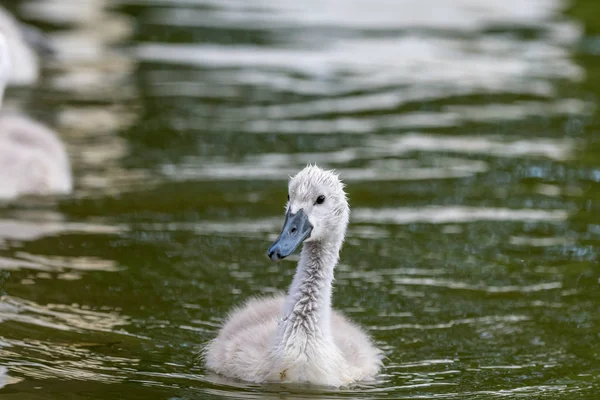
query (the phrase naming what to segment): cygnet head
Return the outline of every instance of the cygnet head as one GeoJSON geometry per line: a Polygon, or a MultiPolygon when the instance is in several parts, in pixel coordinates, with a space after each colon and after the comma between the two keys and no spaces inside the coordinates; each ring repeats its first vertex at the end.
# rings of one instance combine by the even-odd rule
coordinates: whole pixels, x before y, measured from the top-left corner
{"type": "Polygon", "coordinates": [[[326,171],[316,166],[309,165],[290,179],[285,221],[281,234],[268,250],[268,256],[274,261],[278,261],[290,255],[302,242],[325,242],[341,244],[344,239],[350,211],[344,187],[337,173],[333,171],[326,171]]]}

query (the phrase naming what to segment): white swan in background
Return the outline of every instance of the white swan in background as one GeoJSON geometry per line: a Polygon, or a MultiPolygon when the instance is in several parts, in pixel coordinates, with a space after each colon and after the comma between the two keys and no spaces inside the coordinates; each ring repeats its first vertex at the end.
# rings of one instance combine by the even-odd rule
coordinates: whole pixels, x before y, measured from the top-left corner
{"type": "Polygon", "coordinates": [[[12,66],[8,45],[5,35],[0,31],[0,108],[2,107],[2,103],[6,86],[8,81],[12,66]]]}
{"type": "Polygon", "coordinates": [[[29,44],[26,37],[26,32],[17,20],[4,8],[0,5],[0,32],[5,36],[12,65],[7,82],[8,85],[16,85],[18,86],[34,84],[39,78],[39,62],[38,57],[35,51],[29,44]]]}
{"type": "Polygon", "coordinates": [[[0,114],[0,198],[8,199],[27,194],[41,195],[60,194],[70,193],[72,189],[72,179],[69,159],[63,144],[53,131],[40,124],[20,115],[0,114]]]}
{"type": "MultiPolygon", "coordinates": [[[[72,189],[72,177],[68,156],[63,144],[54,132],[40,124],[30,120],[23,116],[4,113],[0,114],[0,198],[8,199],[27,194],[62,194],[69,193],[72,189]]],[[[4,35],[0,31],[0,108],[2,101],[2,97],[10,72],[11,61],[8,43],[4,35]]]]}
{"type": "Polygon", "coordinates": [[[304,241],[296,272],[287,295],[252,299],[240,308],[233,311],[223,325],[217,337],[210,342],[203,352],[207,368],[225,376],[253,382],[302,382],[340,387],[359,381],[373,380],[380,370],[382,355],[365,332],[331,307],[331,296],[334,271],[344,239],[350,212],[343,184],[335,173],[309,165],[290,180],[287,212],[282,233],[269,250],[269,257],[276,262],[292,253],[304,241]]]}

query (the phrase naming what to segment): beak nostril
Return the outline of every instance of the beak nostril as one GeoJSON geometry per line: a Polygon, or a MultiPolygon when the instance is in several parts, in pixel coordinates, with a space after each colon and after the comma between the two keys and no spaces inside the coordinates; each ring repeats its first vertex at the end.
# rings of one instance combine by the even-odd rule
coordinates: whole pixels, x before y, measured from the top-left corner
{"type": "Polygon", "coordinates": [[[305,241],[310,235],[313,228],[307,216],[301,208],[296,214],[293,214],[288,210],[282,230],[280,235],[268,250],[267,254],[272,261],[277,262],[291,255],[299,245],[305,241]]]}

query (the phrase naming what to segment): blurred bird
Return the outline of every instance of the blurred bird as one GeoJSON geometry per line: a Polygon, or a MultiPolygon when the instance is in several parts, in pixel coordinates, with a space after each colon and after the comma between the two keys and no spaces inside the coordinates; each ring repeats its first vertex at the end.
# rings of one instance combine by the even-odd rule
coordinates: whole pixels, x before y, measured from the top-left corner
{"type": "MultiPolygon", "coordinates": [[[[23,116],[4,112],[0,112],[0,198],[8,199],[27,194],[43,195],[48,194],[62,194],[69,193],[72,189],[72,181],[71,170],[68,156],[63,144],[55,133],[46,127],[23,116]]],[[[0,108],[5,88],[11,76],[11,66],[15,65],[11,58],[10,43],[11,37],[7,37],[0,30],[0,108]]]]}
{"type": "Polygon", "coordinates": [[[40,50],[46,52],[50,47],[49,43],[37,29],[26,25],[20,24],[15,17],[10,14],[6,9],[0,6],[0,33],[4,34],[12,66],[10,67],[8,76],[7,85],[21,86],[34,84],[39,79],[39,62],[36,50],[40,50]]]}

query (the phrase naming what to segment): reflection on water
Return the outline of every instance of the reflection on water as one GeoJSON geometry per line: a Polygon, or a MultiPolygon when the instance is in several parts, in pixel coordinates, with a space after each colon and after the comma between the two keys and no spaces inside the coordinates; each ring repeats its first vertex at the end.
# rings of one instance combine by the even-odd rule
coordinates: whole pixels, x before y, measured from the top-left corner
{"type": "Polygon", "coordinates": [[[596,71],[575,50],[590,27],[567,15],[563,1],[514,0],[326,1],[317,2],[217,0],[9,1],[6,8],[43,30],[56,49],[53,57],[43,57],[40,81],[34,88],[7,91],[7,106],[33,114],[59,131],[73,161],[75,192],[67,198],[24,198],[0,207],[0,393],[15,399],[56,398],[197,398],[443,398],[589,398],[599,391],[598,243],[600,234],[596,193],[599,188],[596,100],[586,94],[595,91],[596,71]],[[289,285],[297,256],[278,264],[269,263],[264,252],[281,227],[287,177],[310,162],[337,169],[346,181],[352,207],[351,223],[337,273],[333,304],[369,330],[387,358],[378,382],[336,390],[298,385],[259,385],[230,380],[205,372],[197,356],[202,345],[214,335],[230,308],[252,295],[279,292],[289,285]]]}
{"type": "Polygon", "coordinates": [[[81,223],[67,223],[59,221],[45,221],[35,220],[31,221],[23,220],[10,220],[0,220],[0,240],[10,239],[13,240],[31,240],[45,236],[55,235],[59,233],[72,232],[109,233],[115,233],[119,232],[119,227],[96,225],[81,223]]]}
{"type": "Polygon", "coordinates": [[[364,209],[356,210],[353,214],[355,220],[362,222],[396,224],[406,224],[418,222],[439,223],[458,223],[482,221],[564,221],[568,215],[564,210],[537,210],[533,209],[519,210],[515,209],[460,207],[425,207],[421,209],[391,209],[381,208],[376,210],[364,209]]]}
{"type": "Polygon", "coordinates": [[[306,159],[316,163],[336,166],[355,162],[368,163],[361,168],[337,168],[346,180],[413,180],[442,179],[466,177],[489,171],[487,163],[480,160],[454,158],[438,156],[425,165],[412,159],[408,160],[398,160],[394,158],[404,156],[414,152],[430,153],[452,153],[472,155],[488,155],[500,157],[541,157],[562,160],[573,157],[574,144],[569,140],[553,140],[549,139],[519,140],[508,143],[479,137],[450,137],[438,135],[408,134],[381,136],[375,138],[367,137],[357,146],[331,152],[284,154],[273,153],[249,155],[244,163],[239,161],[223,162],[221,157],[215,159],[191,157],[176,165],[171,164],[164,166],[162,171],[165,175],[177,180],[195,179],[281,179],[282,173],[292,175],[306,164],[306,159]]]}
{"type": "MultiPolygon", "coordinates": [[[[531,26],[548,29],[559,29],[567,22],[556,23],[556,14],[564,5],[558,1],[537,1],[523,2],[516,0],[507,1],[501,5],[491,0],[463,0],[454,4],[433,0],[396,2],[383,0],[378,1],[360,0],[349,3],[334,1],[317,2],[311,1],[299,3],[289,0],[274,3],[263,0],[258,0],[248,4],[242,0],[234,0],[223,3],[217,0],[150,0],[142,2],[156,5],[179,4],[182,8],[149,10],[149,19],[152,23],[159,21],[172,25],[225,26],[232,30],[261,26],[272,29],[301,26],[321,27],[332,26],[342,29],[380,29],[387,31],[397,28],[428,28],[437,30],[476,31],[491,26],[506,24],[517,26],[531,26]],[[201,6],[196,9],[182,9],[187,5],[201,6]]],[[[125,4],[140,4],[135,0],[126,0],[125,4]]]]}
{"type": "Polygon", "coordinates": [[[41,306],[29,301],[13,298],[9,296],[2,296],[0,303],[1,307],[0,318],[3,321],[15,321],[42,326],[65,331],[82,329],[112,332],[115,327],[126,324],[125,320],[117,314],[113,314],[102,312],[97,312],[79,308],[77,305],[53,305],[41,306]]]}

